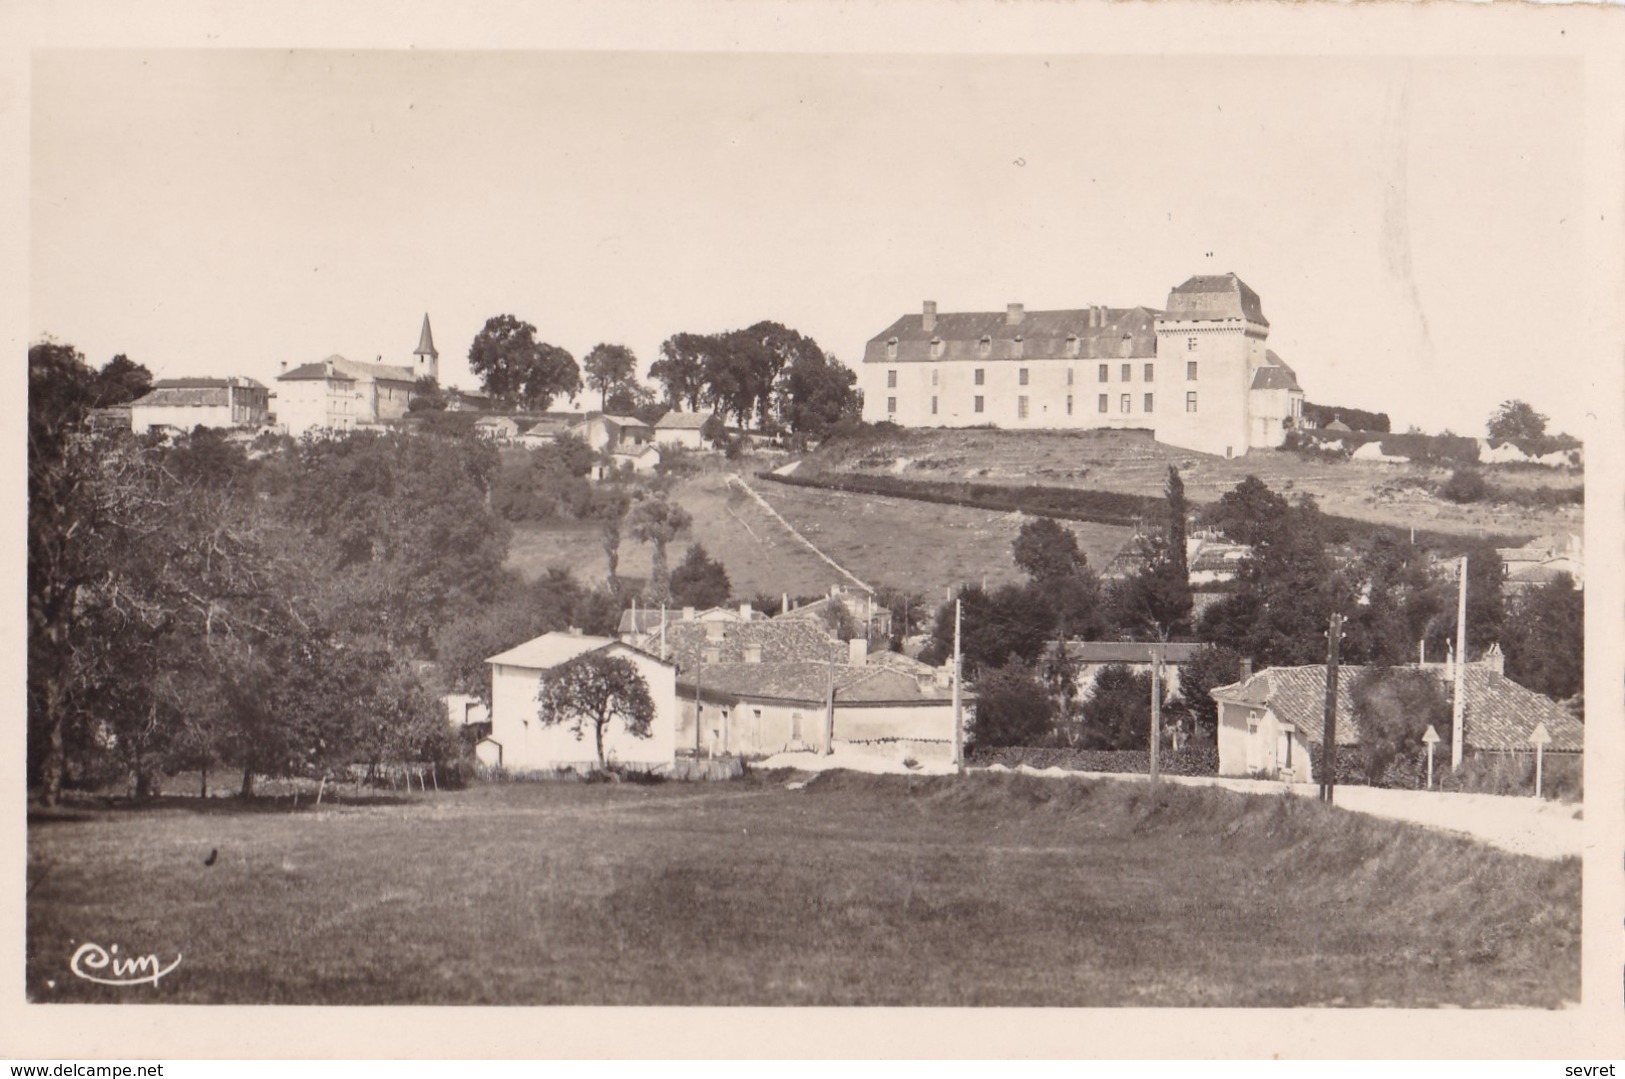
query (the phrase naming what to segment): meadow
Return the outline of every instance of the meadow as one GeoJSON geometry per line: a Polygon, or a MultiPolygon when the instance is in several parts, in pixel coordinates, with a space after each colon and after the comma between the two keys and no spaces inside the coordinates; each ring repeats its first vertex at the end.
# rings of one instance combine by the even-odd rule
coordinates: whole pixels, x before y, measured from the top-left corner
{"type": "Polygon", "coordinates": [[[974,773],[961,778],[776,772],[711,784],[512,783],[293,810],[287,802],[173,798],[143,807],[86,802],[29,817],[26,992],[36,1002],[395,1004],[1210,1006],[1554,1007],[1579,998],[1579,863],[1508,855],[1459,838],[1293,798],[1163,784],[974,773]],[[72,977],[68,960],[85,941],[184,960],[156,986],[108,987],[72,977]]]}

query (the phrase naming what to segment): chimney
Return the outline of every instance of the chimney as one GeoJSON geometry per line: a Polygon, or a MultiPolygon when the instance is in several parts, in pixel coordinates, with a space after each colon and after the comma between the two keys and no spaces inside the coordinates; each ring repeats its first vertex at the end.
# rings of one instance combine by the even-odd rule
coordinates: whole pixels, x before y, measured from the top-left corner
{"type": "Polygon", "coordinates": [[[1006,321],[1008,325],[1014,326],[1022,323],[1024,319],[1024,305],[1021,303],[1009,303],[1007,307],[1006,321]]]}
{"type": "Polygon", "coordinates": [[[922,329],[927,332],[934,331],[936,326],[937,302],[928,300],[923,303],[922,329]]]}
{"type": "Polygon", "coordinates": [[[750,621],[753,617],[752,606],[748,603],[741,603],[739,606],[739,616],[741,621],[750,621]]]}
{"type": "Polygon", "coordinates": [[[744,662],[751,664],[759,664],[762,660],[762,646],[758,643],[744,645],[744,662]]]}
{"type": "Polygon", "coordinates": [[[861,638],[854,638],[848,642],[848,663],[852,666],[864,666],[867,658],[867,639],[861,638]]]}
{"type": "Polygon", "coordinates": [[[582,636],[583,631],[580,627],[570,626],[567,631],[569,636],[578,637],[582,636]]]}
{"type": "Polygon", "coordinates": [[[1253,672],[1252,667],[1252,660],[1249,658],[1243,658],[1240,662],[1240,668],[1239,683],[1246,683],[1252,676],[1253,672]]]}
{"type": "Polygon", "coordinates": [[[690,606],[685,606],[682,610],[682,621],[690,621],[694,620],[696,612],[694,607],[690,606]]]}
{"type": "Polygon", "coordinates": [[[1488,650],[1481,656],[1480,665],[1499,675],[1504,674],[1504,653],[1497,642],[1492,644],[1488,650]]]}

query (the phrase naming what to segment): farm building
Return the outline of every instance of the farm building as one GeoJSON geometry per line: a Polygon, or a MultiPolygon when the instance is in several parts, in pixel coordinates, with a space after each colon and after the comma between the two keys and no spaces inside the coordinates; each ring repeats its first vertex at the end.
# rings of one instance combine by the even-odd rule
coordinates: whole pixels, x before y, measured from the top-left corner
{"type": "Polygon", "coordinates": [[[1170,291],[1165,309],[1103,307],[1030,312],[1017,302],[1002,312],[942,313],[928,300],[920,314],[905,315],[867,342],[859,374],[865,420],[914,427],[993,426],[1010,429],[1134,428],[1151,430],[1158,442],[1226,457],[1283,444],[1286,429],[1302,424],[1303,392],[1292,369],[1265,345],[1269,329],[1258,294],[1233,274],[1193,277],[1170,291]]]}
{"type": "Polygon", "coordinates": [[[707,441],[703,429],[716,418],[713,413],[683,412],[673,409],[661,417],[654,426],[654,440],[657,445],[674,445],[696,450],[705,448],[707,441]]]}
{"type": "Polygon", "coordinates": [[[584,635],[574,631],[547,633],[487,659],[492,671],[490,735],[476,747],[481,761],[513,771],[586,770],[597,762],[590,729],[578,738],[569,724],[541,725],[539,718],[538,692],[547,673],[574,658],[596,650],[629,660],[646,682],[656,710],[650,738],[637,738],[615,723],[605,730],[605,755],[609,762],[654,770],[674,763],[677,725],[674,665],[615,639],[584,635]]]}
{"type": "Polygon", "coordinates": [[[135,434],[143,434],[155,428],[167,428],[188,432],[199,426],[220,429],[261,427],[266,421],[269,405],[269,390],[253,378],[232,376],[165,379],[156,381],[149,392],[128,405],[129,427],[135,434]]]}
{"type": "Polygon", "coordinates": [[[569,428],[567,433],[582,440],[594,451],[625,452],[635,452],[654,443],[655,429],[634,417],[599,414],[569,428]]]}
{"type": "MultiPolygon", "coordinates": [[[[1219,712],[1219,775],[1259,776],[1295,782],[1315,782],[1310,747],[1322,743],[1326,682],[1325,665],[1272,668],[1244,677],[1240,682],[1211,690],[1219,712]]],[[[1575,754],[1583,752],[1583,725],[1561,705],[1504,677],[1497,652],[1487,662],[1469,663],[1463,673],[1463,745],[1471,753],[1531,752],[1529,738],[1537,725],[1543,723],[1552,740],[1545,751],[1575,754]]],[[[1337,745],[1353,747],[1359,744],[1359,726],[1353,710],[1352,686],[1364,667],[1353,665],[1340,667],[1338,683],[1337,745]]],[[[1439,677],[1447,694],[1452,691],[1454,672],[1453,665],[1429,663],[1420,667],[1439,677]]],[[[1450,731],[1438,731],[1448,745],[1450,731]]]]}

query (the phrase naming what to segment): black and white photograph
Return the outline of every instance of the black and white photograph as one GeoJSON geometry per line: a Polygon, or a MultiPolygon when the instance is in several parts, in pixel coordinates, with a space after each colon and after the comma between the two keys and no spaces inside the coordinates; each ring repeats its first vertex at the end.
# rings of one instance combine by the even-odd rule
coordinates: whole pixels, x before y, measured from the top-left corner
{"type": "MultiPolygon", "coordinates": [[[[1454,46],[1436,9],[1407,49],[1225,35],[1091,41],[1067,4],[978,7],[1013,36],[909,43],[924,7],[880,5],[835,40],[609,36],[601,48],[535,34],[476,48],[460,39],[202,41],[199,33],[27,50],[23,224],[26,467],[26,610],[17,612],[18,923],[22,1015],[166,1016],[168,1005],[232,1006],[245,1019],[316,1005],[341,1028],[364,1006],[434,1007],[437,1023],[519,1008],[772,1009],[771,1020],[962,1009],[969,1024],[1075,1008],[1092,1023],[1252,1024],[1269,1015],[1393,1016],[1407,1034],[1332,1055],[1473,1055],[1447,1014],[1501,1029],[1482,1044],[1505,1056],[1514,1029],[1577,1031],[1583,1010],[1618,1011],[1618,912],[1590,874],[1618,874],[1619,646],[1617,492],[1621,378],[1618,222],[1600,219],[1599,135],[1618,136],[1618,102],[1599,110],[1597,58],[1558,32],[1586,21],[1486,19],[1503,48],[1454,46]],[[1597,979],[1581,919],[1613,935],[1597,979]]],[[[603,1055],[664,1054],[617,1040],[609,1021],[603,1055]]],[[[1132,12],[1143,29],[1173,26],[1172,10],[1132,12]]],[[[1139,1052],[1183,1055],[1172,1034],[1139,1052]]]]}

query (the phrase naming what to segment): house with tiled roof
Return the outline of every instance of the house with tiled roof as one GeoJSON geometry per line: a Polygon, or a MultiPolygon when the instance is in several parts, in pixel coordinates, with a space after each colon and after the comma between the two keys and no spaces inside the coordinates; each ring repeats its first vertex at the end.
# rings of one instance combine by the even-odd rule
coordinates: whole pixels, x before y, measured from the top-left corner
{"type": "Polygon", "coordinates": [[[837,615],[837,608],[844,611],[859,627],[864,627],[867,636],[873,639],[889,638],[892,630],[893,615],[890,609],[876,601],[874,593],[866,588],[852,586],[832,585],[829,594],[816,600],[783,609],[775,618],[783,620],[804,620],[829,625],[837,615]]]}
{"type": "Polygon", "coordinates": [[[134,433],[143,434],[155,428],[188,432],[199,426],[218,429],[257,428],[265,423],[269,407],[269,389],[257,380],[243,376],[191,377],[156,380],[149,392],[129,404],[129,426],[134,433]]]}
{"type": "Polygon", "coordinates": [[[277,424],[288,434],[298,437],[313,430],[343,433],[397,421],[407,414],[418,378],[438,378],[438,359],[427,314],[425,314],[413,362],[403,364],[369,363],[353,361],[335,353],[320,361],[301,364],[289,369],[285,360],[277,380],[277,424]]]}
{"type": "Polygon", "coordinates": [[[669,411],[655,422],[653,440],[658,445],[674,445],[696,450],[706,448],[705,428],[717,419],[713,412],[685,412],[674,409],[669,411]]]}
{"type": "Polygon", "coordinates": [[[1098,306],[1029,312],[1022,303],[1010,303],[1004,312],[939,313],[929,300],[919,314],[904,315],[867,342],[859,373],[865,420],[914,427],[992,426],[1011,429],[1143,428],[1168,445],[1227,456],[1283,444],[1286,429],[1302,424],[1303,392],[1292,369],[1265,346],[1269,329],[1258,294],[1233,274],[1195,276],[1172,289],[1163,308],[1098,306]]]}
{"type": "MultiPolygon", "coordinates": [[[[1230,776],[1260,776],[1296,782],[1315,782],[1310,747],[1323,744],[1327,673],[1324,664],[1266,669],[1210,691],[1219,711],[1219,774],[1230,776]]],[[[1501,656],[1495,651],[1487,662],[1469,663],[1463,671],[1463,747],[1469,754],[1533,752],[1529,740],[1537,725],[1544,725],[1551,739],[1544,751],[1579,755],[1584,747],[1584,727],[1564,706],[1505,677],[1500,668],[1501,656]]],[[[1338,746],[1358,746],[1361,732],[1353,704],[1352,687],[1365,667],[1352,664],[1338,668],[1336,742],[1338,746]]],[[[1455,668],[1449,664],[1430,663],[1416,667],[1438,677],[1447,696],[1453,693],[1455,668]]],[[[1442,729],[1437,732],[1448,745],[1452,732],[1442,729]]]]}
{"type": "Polygon", "coordinates": [[[568,725],[540,723],[537,697],[544,681],[565,662],[595,651],[628,660],[647,684],[656,712],[647,738],[636,737],[619,724],[611,723],[604,735],[605,757],[612,763],[653,770],[674,764],[678,723],[674,664],[616,639],[573,632],[549,632],[486,659],[491,669],[490,734],[475,747],[481,762],[505,768],[510,772],[588,770],[596,765],[596,751],[590,729],[579,737],[568,725]]]}
{"type": "MultiPolygon", "coordinates": [[[[1168,697],[1179,697],[1180,670],[1194,659],[1205,646],[1197,643],[1069,640],[1064,643],[1066,657],[1072,666],[1075,698],[1080,700],[1087,697],[1100,673],[1109,666],[1128,666],[1135,674],[1148,674],[1151,669],[1153,653],[1160,653],[1163,677],[1168,697]]],[[[1045,651],[1052,656],[1057,645],[1052,644],[1045,651]]]]}

